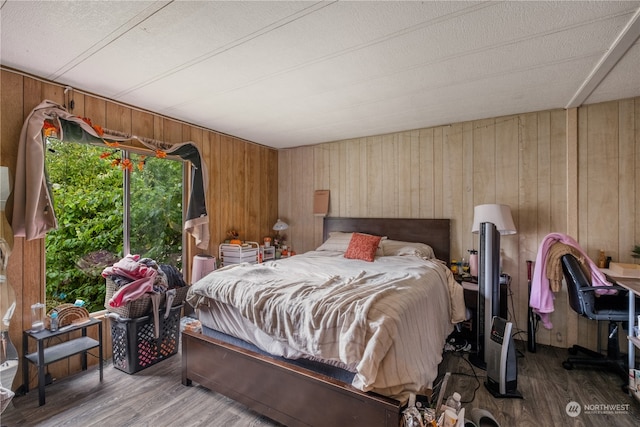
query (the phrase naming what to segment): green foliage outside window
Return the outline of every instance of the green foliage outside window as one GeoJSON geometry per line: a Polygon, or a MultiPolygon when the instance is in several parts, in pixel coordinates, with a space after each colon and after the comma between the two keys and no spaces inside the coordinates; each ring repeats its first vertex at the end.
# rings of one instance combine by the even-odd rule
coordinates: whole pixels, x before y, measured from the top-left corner
{"type": "MultiPolygon", "coordinates": [[[[111,165],[111,160],[100,158],[103,148],[48,139],[46,157],[48,177],[51,184],[53,199],[58,222],[58,229],[50,231],[46,238],[46,294],[50,306],[81,299],[85,301],[90,312],[104,309],[105,281],[100,274],[105,267],[112,264],[123,256],[123,169],[111,165]]],[[[142,171],[135,169],[131,174],[131,252],[181,268],[182,224],[182,162],[164,159],[148,158],[142,171]]]]}
{"type": "Polygon", "coordinates": [[[153,259],[160,264],[171,264],[181,270],[182,240],[182,162],[156,158],[147,158],[143,171],[137,170],[131,174],[131,252],[153,259]]]}

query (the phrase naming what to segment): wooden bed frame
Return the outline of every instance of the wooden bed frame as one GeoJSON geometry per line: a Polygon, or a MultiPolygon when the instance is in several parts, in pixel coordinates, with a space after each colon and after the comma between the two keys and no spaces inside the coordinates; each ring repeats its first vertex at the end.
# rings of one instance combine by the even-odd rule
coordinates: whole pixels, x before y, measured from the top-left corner
{"type": "MultiPolygon", "coordinates": [[[[245,405],[250,409],[287,426],[339,426],[398,427],[400,423],[402,404],[396,400],[373,393],[360,391],[350,385],[321,374],[200,334],[185,331],[182,335],[182,384],[189,386],[194,381],[211,390],[227,396],[245,405]]],[[[391,219],[369,218],[328,218],[324,220],[323,236],[325,241],[331,231],[356,231],[385,236],[390,239],[426,243],[430,245],[439,259],[448,261],[450,257],[450,219],[391,219]]]]}

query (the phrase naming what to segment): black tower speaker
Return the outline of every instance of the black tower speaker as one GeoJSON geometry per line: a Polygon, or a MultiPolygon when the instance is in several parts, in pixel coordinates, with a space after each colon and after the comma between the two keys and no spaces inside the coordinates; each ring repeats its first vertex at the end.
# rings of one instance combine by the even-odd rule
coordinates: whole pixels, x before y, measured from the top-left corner
{"type": "Polygon", "coordinates": [[[478,283],[478,297],[476,315],[476,334],[477,352],[470,354],[469,360],[476,366],[482,369],[486,369],[486,348],[491,335],[492,318],[499,315],[500,303],[500,235],[494,224],[486,222],[480,224],[480,237],[478,283]]]}

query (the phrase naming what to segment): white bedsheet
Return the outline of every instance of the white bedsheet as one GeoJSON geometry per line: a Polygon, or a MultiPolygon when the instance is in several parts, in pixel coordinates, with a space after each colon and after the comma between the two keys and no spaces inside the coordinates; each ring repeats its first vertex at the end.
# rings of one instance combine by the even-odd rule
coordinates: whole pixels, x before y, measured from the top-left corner
{"type": "Polygon", "coordinates": [[[252,343],[267,352],[291,358],[308,357],[348,369],[356,373],[352,384],[362,391],[372,391],[401,400],[405,400],[409,392],[418,393],[431,386],[436,377],[446,338],[465,311],[461,286],[455,283],[447,267],[437,260],[425,260],[412,256],[377,257],[373,263],[346,259],[341,252],[312,252],[258,265],[240,264],[214,271],[191,287],[187,299],[197,309],[211,304],[218,307],[233,306],[224,310],[235,314],[228,318],[220,319],[216,316],[202,316],[204,324],[252,343]]]}

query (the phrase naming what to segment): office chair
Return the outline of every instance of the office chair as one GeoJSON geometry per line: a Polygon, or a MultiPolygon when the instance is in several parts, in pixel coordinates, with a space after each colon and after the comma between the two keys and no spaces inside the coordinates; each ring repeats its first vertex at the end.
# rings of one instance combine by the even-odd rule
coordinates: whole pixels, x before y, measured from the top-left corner
{"type": "Polygon", "coordinates": [[[561,257],[562,268],[567,285],[569,303],[572,309],[579,314],[592,320],[609,320],[609,326],[607,348],[607,354],[605,355],[578,345],[573,346],[568,350],[571,356],[562,363],[563,367],[568,370],[573,369],[574,365],[583,365],[600,367],[612,370],[621,375],[623,380],[627,381],[627,372],[626,361],[619,351],[618,322],[628,322],[628,296],[625,289],[614,284],[613,288],[626,292],[620,292],[616,295],[605,295],[595,296],[595,292],[599,287],[592,287],[579,261],[572,254],[566,254],[561,257]],[[576,356],[578,352],[585,354],[587,357],[576,356]]]}

